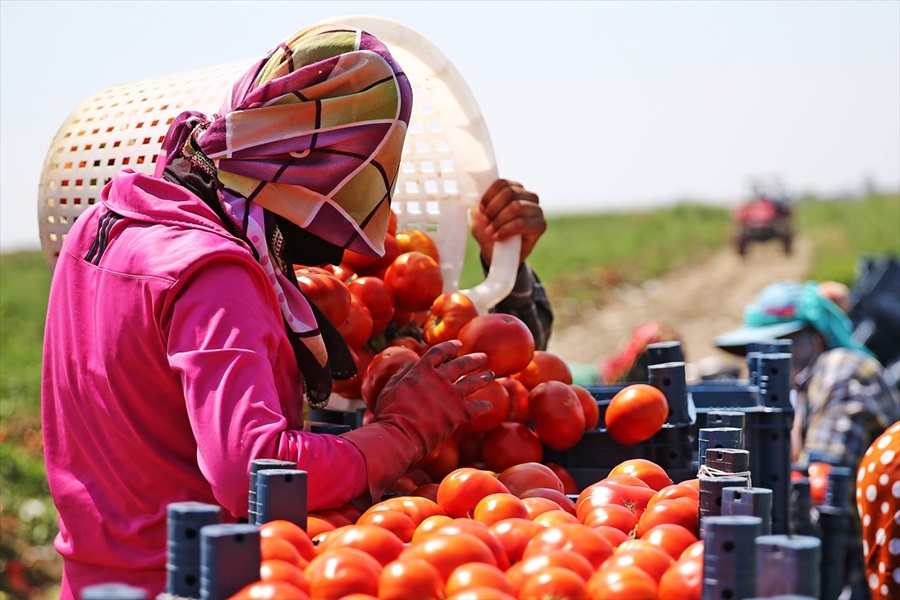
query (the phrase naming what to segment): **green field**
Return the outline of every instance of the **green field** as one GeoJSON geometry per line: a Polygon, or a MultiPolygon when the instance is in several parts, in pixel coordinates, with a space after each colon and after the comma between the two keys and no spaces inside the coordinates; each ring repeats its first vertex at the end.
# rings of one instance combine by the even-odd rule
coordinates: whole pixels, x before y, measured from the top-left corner
{"type": "MultiPolygon", "coordinates": [[[[0,598],[19,596],[12,591],[17,568],[25,567],[24,577],[30,585],[42,587],[55,578],[60,565],[51,544],[56,531],[54,508],[48,494],[41,453],[39,392],[41,347],[50,275],[39,251],[0,254],[0,483],[0,598]]],[[[548,230],[530,260],[546,284],[551,297],[585,300],[595,294],[597,287],[640,282],[692,262],[730,243],[731,223],[727,209],[685,203],[673,208],[635,212],[571,215],[550,218],[548,230]]],[[[807,276],[811,279],[833,279],[853,286],[857,261],[864,256],[900,255],[900,194],[849,201],[802,200],[796,204],[797,231],[812,243],[815,261],[807,276]]],[[[465,288],[482,278],[473,245],[469,246],[461,285],[465,288]]]]}

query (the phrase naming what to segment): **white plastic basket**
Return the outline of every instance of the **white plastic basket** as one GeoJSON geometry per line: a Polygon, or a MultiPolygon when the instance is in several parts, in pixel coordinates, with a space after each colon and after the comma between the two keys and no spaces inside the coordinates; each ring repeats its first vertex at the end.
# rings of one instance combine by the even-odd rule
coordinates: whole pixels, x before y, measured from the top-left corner
{"type": "MultiPolygon", "coordinates": [[[[327,20],[361,28],[374,34],[387,45],[408,76],[414,91],[413,108],[393,204],[400,228],[420,229],[430,234],[439,249],[446,290],[458,290],[468,234],[468,210],[477,205],[484,191],[498,176],[490,135],[477,104],[460,73],[441,51],[418,33],[396,22],[376,17],[348,16],[327,20]]],[[[53,270],[65,235],[82,211],[99,200],[101,189],[124,167],[152,174],[162,141],[172,120],[183,110],[194,109],[211,115],[217,111],[230,86],[254,61],[249,60],[124,84],[101,91],[80,104],[60,128],[51,145],[43,167],[38,196],[38,218],[43,253],[48,266],[53,270]]],[[[514,285],[521,241],[520,237],[495,245],[491,267],[485,282],[464,291],[483,313],[509,293],[514,285]]]]}

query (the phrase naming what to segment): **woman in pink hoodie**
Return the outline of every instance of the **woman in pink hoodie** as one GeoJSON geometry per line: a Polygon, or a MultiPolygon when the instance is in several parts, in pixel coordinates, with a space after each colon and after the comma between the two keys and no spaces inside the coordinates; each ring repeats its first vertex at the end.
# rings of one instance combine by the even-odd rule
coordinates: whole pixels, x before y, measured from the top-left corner
{"type": "Polygon", "coordinates": [[[300,432],[303,402],[322,407],[330,396],[332,380],[354,375],[354,363],[340,335],[298,289],[292,266],[339,263],[345,249],[373,256],[381,255],[412,98],[409,81],[380,41],[363,31],[334,24],[305,28],[277,46],[235,83],[217,116],[183,112],[171,126],[153,177],[125,170],[105,187],[100,203],[84,212],[67,235],[52,281],[44,346],[42,395],[45,454],[50,488],[60,516],[56,548],[64,558],[62,597],[78,597],[84,586],[114,581],[142,587],[154,598],[165,586],[167,504],[193,500],[220,505],[228,521],[247,515],[250,461],[260,458],[291,460],[308,473],[309,510],[338,506],[364,494],[376,500],[391,483],[487,404],[465,398],[494,378],[490,372],[477,372],[487,361],[483,354],[460,355],[456,340],[435,346],[381,394],[372,423],[339,436],[300,432]]]}

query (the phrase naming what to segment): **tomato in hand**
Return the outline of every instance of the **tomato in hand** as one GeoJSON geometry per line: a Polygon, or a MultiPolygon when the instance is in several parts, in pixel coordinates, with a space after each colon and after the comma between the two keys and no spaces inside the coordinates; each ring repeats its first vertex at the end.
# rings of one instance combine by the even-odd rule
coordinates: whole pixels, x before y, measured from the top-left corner
{"type": "Polygon", "coordinates": [[[584,435],[585,427],[585,420],[581,402],[570,385],[559,381],[548,381],[538,385],[529,392],[529,402],[534,420],[534,429],[540,440],[548,447],[557,450],[566,450],[576,445],[584,435]]]}
{"type": "Polygon", "coordinates": [[[401,254],[391,263],[384,275],[384,282],[392,289],[396,308],[412,312],[416,312],[429,310],[436,299],[443,291],[443,276],[439,265],[434,259],[420,252],[414,251],[401,254]]]}
{"type": "Polygon", "coordinates": [[[516,422],[503,422],[493,429],[485,433],[481,439],[480,452],[482,459],[489,469],[499,472],[518,464],[531,462],[540,463],[543,457],[543,446],[534,431],[524,424],[516,422]]]}
{"type": "Polygon", "coordinates": [[[463,326],[478,315],[478,310],[470,299],[459,291],[444,292],[435,299],[423,326],[423,336],[426,343],[430,346],[446,341],[457,338],[463,326]]]}
{"type": "Polygon", "coordinates": [[[476,316],[461,328],[458,338],[463,344],[459,354],[466,354],[474,352],[484,352],[488,357],[488,362],[483,369],[492,371],[498,377],[508,376],[525,368],[532,359],[535,346],[533,335],[525,323],[515,316],[501,313],[488,313],[476,316]]]}
{"type": "Polygon", "coordinates": [[[663,468],[653,461],[641,458],[632,458],[624,461],[615,466],[609,473],[609,476],[622,474],[634,476],[643,481],[656,492],[667,486],[672,484],[672,480],[663,468]]]}
{"type": "Polygon", "coordinates": [[[617,442],[624,445],[632,445],[648,440],[662,428],[668,415],[668,405],[665,395],[657,388],[648,384],[632,384],[625,387],[615,394],[608,405],[605,415],[605,422],[608,433],[617,442]]]}
{"type": "Polygon", "coordinates": [[[457,430],[466,433],[482,433],[490,431],[500,425],[504,420],[509,411],[509,395],[505,387],[494,379],[485,386],[466,397],[471,400],[486,400],[492,405],[490,409],[477,415],[467,422],[460,425],[457,430]]]}
{"type": "Polygon", "coordinates": [[[362,398],[369,410],[373,410],[378,397],[388,380],[409,362],[417,362],[420,357],[416,352],[408,348],[396,346],[389,346],[374,356],[369,363],[362,381],[361,388],[362,398]]]}

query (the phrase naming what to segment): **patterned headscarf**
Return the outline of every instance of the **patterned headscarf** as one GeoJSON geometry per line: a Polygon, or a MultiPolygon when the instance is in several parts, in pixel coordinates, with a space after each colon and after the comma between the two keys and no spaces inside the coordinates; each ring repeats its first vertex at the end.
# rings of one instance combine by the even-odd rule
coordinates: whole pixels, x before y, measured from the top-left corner
{"type": "Polygon", "coordinates": [[[156,169],[157,177],[178,156],[186,157],[219,181],[218,191],[226,215],[251,244],[277,293],[286,325],[303,344],[297,355],[306,383],[307,400],[314,406],[324,406],[331,391],[331,377],[328,356],[313,309],[268,247],[263,208],[281,216],[327,242],[368,256],[381,256],[390,215],[390,202],[412,106],[412,92],[408,79],[382,42],[367,32],[340,25],[318,25],[301,30],[275,47],[269,54],[251,67],[233,86],[218,114],[208,117],[194,110],[179,114],[168,131],[156,169]]]}

